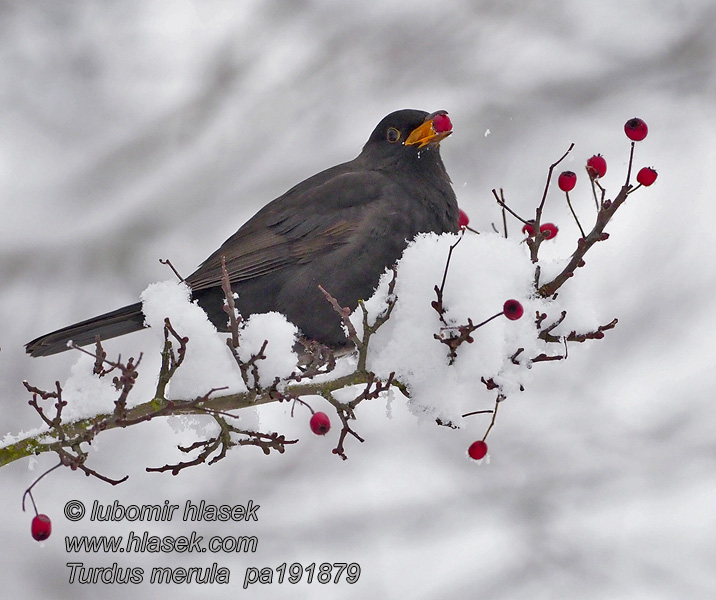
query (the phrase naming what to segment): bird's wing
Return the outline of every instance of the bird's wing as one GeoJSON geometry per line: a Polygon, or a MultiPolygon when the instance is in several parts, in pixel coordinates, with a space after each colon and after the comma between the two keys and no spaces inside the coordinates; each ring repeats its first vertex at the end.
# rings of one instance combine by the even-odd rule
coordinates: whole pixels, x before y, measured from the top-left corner
{"type": "Polygon", "coordinates": [[[370,204],[391,193],[392,187],[385,175],[373,171],[333,172],[327,171],[328,175],[320,174],[300,184],[266,206],[247,222],[198,268],[186,281],[194,291],[221,285],[221,261],[224,256],[230,280],[234,283],[261,276],[291,265],[306,263],[348,242],[360,227],[370,204]]]}

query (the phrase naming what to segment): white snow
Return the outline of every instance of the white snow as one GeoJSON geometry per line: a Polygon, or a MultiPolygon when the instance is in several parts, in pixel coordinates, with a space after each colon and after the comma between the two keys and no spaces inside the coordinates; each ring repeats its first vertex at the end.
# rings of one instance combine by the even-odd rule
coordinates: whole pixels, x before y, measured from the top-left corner
{"type": "Polygon", "coordinates": [[[92,356],[81,352],[71,369],[71,374],[63,386],[62,398],[67,403],[62,412],[63,421],[69,422],[102,414],[109,414],[114,410],[115,406],[114,402],[119,398],[119,393],[112,383],[113,373],[101,378],[92,374],[95,360],[92,356]]]}
{"type": "Polygon", "coordinates": [[[276,377],[285,378],[296,370],[297,358],[293,348],[298,330],[296,326],[290,323],[282,314],[275,312],[268,313],[251,315],[243,324],[241,331],[239,354],[242,360],[248,361],[252,354],[257,354],[265,340],[269,340],[263,355],[267,357],[258,362],[260,384],[268,387],[276,377]]]}
{"type": "MultiPolygon", "coordinates": [[[[163,340],[164,318],[168,316],[175,330],[181,335],[189,338],[185,360],[170,382],[169,394],[172,399],[189,399],[206,393],[211,388],[226,388],[220,394],[239,393],[246,390],[240,371],[226,344],[229,333],[219,333],[199,306],[190,300],[190,289],[185,285],[170,281],[151,285],[142,293],[143,305],[147,324],[158,332],[158,337],[163,340]]],[[[297,328],[288,322],[284,316],[278,313],[251,315],[241,324],[239,354],[242,360],[248,361],[252,354],[258,353],[264,341],[268,341],[264,354],[267,358],[257,361],[261,385],[269,386],[276,377],[282,378],[288,376],[296,367],[297,358],[293,350],[297,328]]]]}
{"type": "MultiPolygon", "coordinates": [[[[489,407],[485,404],[494,402],[496,391],[488,392],[480,379],[494,379],[507,394],[517,391],[529,374],[525,364],[516,365],[509,359],[520,347],[524,348],[519,358],[525,359],[550,350],[538,339],[534,319],[536,310],[557,316],[561,310],[555,303],[533,298],[534,267],[521,240],[506,239],[494,233],[476,234],[467,232],[453,251],[444,289],[443,304],[446,310],[445,320],[452,326],[466,324],[469,317],[475,325],[500,312],[506,300],[514,298],[522,303],[525,313],[521,319],[512,322],[501,315],[473,332],[474,343],[464,343],[458,348],[456,361],[450,366],[448,358],[449,348],[434,338],[445,327],[430,303],[437,298],[434,287],[441,285],[450,246],[458,239],[457,235],[422,235],[407,248],[400,262],[395,290],[397,302],[390,318],[371,339],[368,368],[386,378],[392,370],[409,387],[411,394],[411,410],[418,415],[427,415],[460,425],[462,413],[489,407]]],[[[365,305],[374,316],[380,311],[391,274],[385,274],[377,294],[365,305]]]]}
{"type": "MultiPolygon", "coordinates": [[[[168,393],[169,398],[188,400],[205,394],[212,388],[226,387],[225,393],[238,393],[246,389],[225,341],[226,335],[219,335],[203,310],[195,303],[190,301],[190,290],[186,285],[172,281],[151,284],[142,294],[143,308],[146,323],[155,331],[161,348],[164,340],[163,328],[165,318],[169,318],[172,326],[178,334],[189,338],[185,360],[170,382],[168,393]]],[[[174,343],[175,352],[179,343],[174,343]]]]}

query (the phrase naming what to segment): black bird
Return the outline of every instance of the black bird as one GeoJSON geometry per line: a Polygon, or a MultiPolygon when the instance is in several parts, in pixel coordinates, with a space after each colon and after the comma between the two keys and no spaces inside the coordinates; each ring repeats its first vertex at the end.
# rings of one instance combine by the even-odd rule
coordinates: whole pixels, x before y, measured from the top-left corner
{"type": "MultiPolygon", "coordinates": [[[[261,209],[186,279],[194,298],[219,330],[227,330],[227,317],[222,308],[224,297],[221,287],[221,257],[225,259],[233,290],[238,293],[237,306],[243,316],[277,310],[298,326],[304,336],[338,349],[348,344],[338,316],[318,288],[319,283],[344,306],[355,308],[359,299],[371,297],[382,273],[399,259],[408,242],[421,232],[457,232],[459,206],[439,152],[439,143],[453,131],[446,111],[431,113],[407,109],[391,113],[378,124],[357,158],[326,170],[303,181],[261,209]]],[[[51,355],[66,350],[68,342],[85,345],[136,331],[145,327],[141,303],[136,303],[39,337],[26,345],[26,351],[33,356],[51,355]]]]}

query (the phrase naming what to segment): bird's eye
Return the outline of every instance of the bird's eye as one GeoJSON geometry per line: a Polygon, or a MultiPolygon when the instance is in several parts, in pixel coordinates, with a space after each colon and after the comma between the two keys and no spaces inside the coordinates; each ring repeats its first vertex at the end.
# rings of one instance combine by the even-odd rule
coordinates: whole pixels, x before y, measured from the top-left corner
{"type": "Polygon", "coordinates": [[[401,136],[400,131],[394,127],[390,127],[387,131],[387,139],[390,143],[394,143],[398,142],[401,136]]]}

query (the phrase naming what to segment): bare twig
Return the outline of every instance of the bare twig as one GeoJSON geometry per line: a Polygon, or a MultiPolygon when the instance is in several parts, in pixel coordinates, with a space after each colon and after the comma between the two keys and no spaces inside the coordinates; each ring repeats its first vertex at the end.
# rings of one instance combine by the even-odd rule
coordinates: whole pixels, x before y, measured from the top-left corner
{"type": "Polygon", "coordinates": [[[579,220],[574,210],[570,199],[569,192],[565,192],[566,196],[567,203],[570,210],[580,231],[582,238],[586,237],[586,236],[579,220]]]}
{"type": "Polygon", "coordinates": [[[492,412],[492,416],[491,421],[481,441],[485,441],[495,424],[498,410],[500,403],[507,398],[501,393],[499,393],[496,399],[494,408],[492,412]]]}
{"type": "Polygon", "coordinates": [[[241,321],[241,316],[237,314],[234,298],[234,293],[232,288],[229,274],[226,265],[225,256],[221,256],[221,285],[225,299],[225,303],[223,307],[229,318],[229,324],[231,335],[231,339],[226,341],[232,348],[239,348],[239,325],[241,321]]]}
{"type": "Polygon", "coordinates": [[[347,331],[347,337],[355,346],[358,351],[358,357],[357,372],[365,372],[370,337],[388,320],[397,300],[394,292],[397,278],[397,268],[391,266],[392,278],[388,286],[386,305],[383,311],[377,315],[372,324],[368,321],[368,313],[362,300],[358,300],[358,305],[361,309],[363,317],[362,322],[363,327],[362,338],[358,336],[357,331],[350,319],[351,311],[349,307],[341,307],[337,299],[333,296],[320,285],[318,287],[341,319],[347,331]]]}
{"type": "Polygon", "coordinates": [[[635,142],[631,140],[630,150],[630,154],[628,164],[627,174],[625,182],[625,186],[630,186],[630,180],[632,169],[634,153],[635,146],[635,142]]]}
{"type": "Polygon", "coordinates": [[[497,193],[496,189],[492,189],[492,193],[496,200],[499,205],[513,216],[524,224],[529,222],[515,213],[506,203],[504,199],[503,189],[500,189],[500,194],[497,193]]]}
{"type": "Polygon", "coordinates": [[[159,259],[159,261],[162,265],[166,265],[170,267],[170,268],[178,279],[180,283],[185,281],[185,279],[181,276],[177,270],[173,265],[169,259],[159,259]]]}
{"type": "Polygon", "coordinates": [[[437,284],[434,288],[437,298],[437,300],[430,302],[433,309],[438,313],[440,321],[445,325],[448,326],[445,316],[446,311],[443,302],[443,294],[452,254],[455,248],[461,241],[462,242],[464,230],[454,244],[450,245],[441,283],[438,288],[437,284]]]}
{"type": "Polygon", "coordinates": [[[548,191],[554,169],[565,159],[574,147],[574,143],[572,143],[564,154],[556,161],[550,165],[541,201],[537,208],[535,220],[537,224],[541,224],[541,217],[548,191]]]}

